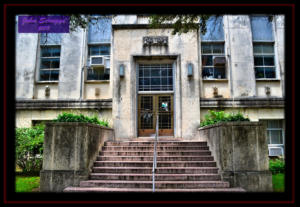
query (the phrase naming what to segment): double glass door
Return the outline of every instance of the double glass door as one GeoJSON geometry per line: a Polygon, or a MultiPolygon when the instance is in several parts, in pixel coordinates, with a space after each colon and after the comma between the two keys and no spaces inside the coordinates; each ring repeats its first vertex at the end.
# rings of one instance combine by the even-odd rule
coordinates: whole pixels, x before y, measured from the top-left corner
{"type": "Polygon", "coordinates": [[[159,130],[158,132],[159,136],[173,136],[174,132],[173,105],[173,94],[161,94],[157,95],[138,95],[138,132],[139,136],[155,136],[155,131],[157,116],[158,114],[158,126],[159,130]]]}

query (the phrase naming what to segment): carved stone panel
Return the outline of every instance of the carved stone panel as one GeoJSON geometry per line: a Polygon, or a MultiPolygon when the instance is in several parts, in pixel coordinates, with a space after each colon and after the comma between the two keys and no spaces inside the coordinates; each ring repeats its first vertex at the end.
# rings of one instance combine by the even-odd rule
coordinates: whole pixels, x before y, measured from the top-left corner
{"type": "Polygon", "coordinates": [[[168,44],[168,37],[166,36],[146,36],[144,37],[143,38],[143,46],[167,46],[168,44]]]}

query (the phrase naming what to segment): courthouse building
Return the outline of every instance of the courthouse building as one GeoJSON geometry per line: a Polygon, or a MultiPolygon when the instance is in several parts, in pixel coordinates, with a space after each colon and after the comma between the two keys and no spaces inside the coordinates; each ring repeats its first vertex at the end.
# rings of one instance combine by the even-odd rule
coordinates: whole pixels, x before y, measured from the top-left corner
{"type": "Polygon", "coordinates": [[[257,15],[226,15],[210,18],[207,23],[207,31],[204,36],[198,31],[172,35],[172,28],[167,26],[159,29],[150,28],[148,15],[117,15],[110,19],[103,19],[85,29],[79,29],[75,32],[60,34],[17,33],[16,38],[16,127],[29,127],[41,122],[54,119],[62,112],[80,113],[91,116],[95,115],[102,119],[108,120],[115,133],[116,139],[125,140],[140,137],[154,136],[156,116],[159,113],[159,135],[190,140],[197,136],[197,131],[208,110],[224,110],[228,112],[241,112],[252,121],[266,121],[269,141],[269,155],[282,155],[284,151],[284,99],[285,95],[284,76],[285,67],[284,52],[284,15],[276,15],[270,20],[267,16],[257,15]]]}

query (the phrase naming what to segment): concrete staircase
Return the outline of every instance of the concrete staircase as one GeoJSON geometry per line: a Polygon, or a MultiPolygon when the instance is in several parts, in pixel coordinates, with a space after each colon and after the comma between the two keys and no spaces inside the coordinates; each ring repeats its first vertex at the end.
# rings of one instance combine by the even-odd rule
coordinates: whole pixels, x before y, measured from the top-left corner
{"type": "MultiPolygon", "coordinates": [[[[244,192],[243,188],[230,188],[229,183],[221,180],[221,176],[219,175],[217,166],[206,142],[169,141],[160,141],[157,146],[157,167],[155,179],[155,184],[156,192],[244,192]]],[[[123,142],[106,142],[95,162],[89,180],[85,181],[81,181],[79,187],[67,187],[63,192],[152,192],[152,177],[153,151],[154,141],[125,141],[123,142]]]]}

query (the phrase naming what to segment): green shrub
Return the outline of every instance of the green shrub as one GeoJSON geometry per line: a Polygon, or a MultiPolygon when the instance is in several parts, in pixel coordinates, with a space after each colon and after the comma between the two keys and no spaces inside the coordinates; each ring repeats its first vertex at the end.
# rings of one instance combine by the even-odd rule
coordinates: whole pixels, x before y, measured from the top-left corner
{"type": "Polygon", "coordinates": [[[238,121],[250,121],[249,118],[245,118],[239,111],[237,114],[230,113],[226,113],[223,111],[217,111],[209,110],[209,113],[205,115],[205,116],[204,120],[200,123],[200,127],[201,127],[214,124],[220,122],[238,121]]]}
{"type": "Polygon", "coordinates": [[[23,173],[28,174],[32,174],[32,173],[40,171],[42,167],[42,160],[44,136],[44,130],[45,126],[43,125],[38,125],[33,127],[27,128],[16,128],[16,165],[20,168],[21,168],[23,173]]]}
{"type": "Polygon", "coordinates": [[[64,113],[58,115],[57,119],[54,119],[53,122],[74,122],[89,123],[96,124],[102,126],[109,127],[108,121],[106,120],[99,120],[96,116],[92,117],[85,116],[81,114],[79,115],[64,112],[64,113]]]}
{"type": "Polygon", "coordinates": [[[284,173],[285,169],[285,163],[283,159],[284,158],[278,158],[276,159],[270,159],[269,164],[269,169],[272,173],[273,174],[284,173]]]}

